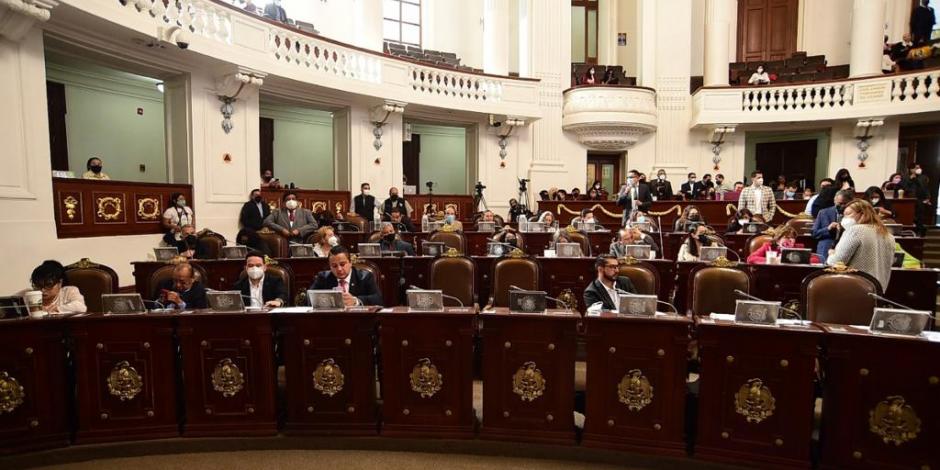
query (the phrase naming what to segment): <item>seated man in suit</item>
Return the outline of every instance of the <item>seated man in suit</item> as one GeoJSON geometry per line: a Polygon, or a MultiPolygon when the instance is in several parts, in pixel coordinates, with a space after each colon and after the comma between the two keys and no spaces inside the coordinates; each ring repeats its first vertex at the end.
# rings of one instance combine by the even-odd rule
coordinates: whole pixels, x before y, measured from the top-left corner
{"type": "Polygon", "coordinates": [[[246,256],[245,263],[246,276],[238,280],[234,285],[234,290],[240,290],[247,305],[253,307],[275,308],[286,305],[288,296],[287,289],[282,279],[278,276],[269,276],[265,275],[267,267],[262,256],[255,253],[251,253],[246,256]]]}
{"type": "Polygon", "coordinates": [[[463,227],[461,222],[457,218],[455,209],[452,207],[447,207],[445,210],[444,219],[445,225],[452,227],[454,231],[463,232],[463,227]]]}
{"type": "Polygon", "coordinates": [[[207,308],[206,288],[200,282],[196,281],[194,268],[188,263],[182,263],[175,266],[172,279],[167,279],[159,284],[152,297],[165,306],[182,310],[207,308]]]}
{"type": "Polygon", "coordinates": [[[264,221],[270,213],[270,207],[264,202],[259,189],[252,190],[248,201],[244,203],[240,211],[239,222],[243,228],[248,228],[252,230],[257,231],[263,227],[264,221]]]}
{"type": "Polygon", "coordinates": [[[402,211],[398,207],[394,207],[391,211],[388,221],[395,225],[398,231],[413,232],[415,231],[414,225],[410,219],[402,215],[402,211]]]}
{"type": "Polygon", "coordinates": [[[294,243],[303,243],[307,236],[317,230],[318,226],[312,212],[308,209],[301,207],[296,194],[292,192],[286,192],[282,197],[283,207],[275,212],[271,212],[264,222],[265,226],[287,238],[294,243]]]}
{"type": "Polygon", "coordinates": [[[589,308],[596,303],[601,302],[603,310],[617,310],[619,306],[619,300],[620,291],[632,294],[636,291],[630,279],[623,276],[618,276],[619,268],[619,263],[615,255],[605,254],[597,257],[594,265],[597,273],[597,278],[586,287],[583,294],[585,305],[589,308]]]}
{"type": "Polygon", "coordinates": [[[383,222],[381,225],[381,231],[382,237],[380,241],[380,250],[383,252],[404,252],[406,256],[415,256],[414,248],[412,244],[403,241],[398,238],[398,234],[395,226],[389,222],[383,222]]]}
{"type": "Polygon", "coordinates": [[[376,280],[370,271],[353,268],[348,249],[342,245],[337,245],[330,250],[329,257],[330,270],[318,273],[310,289],[319,290],[338,289],[343,291],[344,306],[371,305],[383,306],[383,298],[378,288],[376,280]]]}

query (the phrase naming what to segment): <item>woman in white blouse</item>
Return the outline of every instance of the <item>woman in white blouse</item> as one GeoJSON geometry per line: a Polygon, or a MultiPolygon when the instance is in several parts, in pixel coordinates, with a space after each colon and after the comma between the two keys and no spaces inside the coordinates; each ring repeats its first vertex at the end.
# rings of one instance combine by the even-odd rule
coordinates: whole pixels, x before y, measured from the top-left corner
{"type": "Polygon", "coordinates": [[[64,286],[65,278],[65,267],[60,263],[53,260],[47,260],[32,271],[31,278],[32,290],[39,290],[42,294],[42,310],[51,314],[74,313],[80,313],[88,311],[83,296],[76,286],[64,286]]]}
{"type": "Polygon", "coordinates": [[[751,76],[748,81],[748,84],[753,85],[765,85],[770,83],[770,79],[768,73],[764,69],[763,65],[759,65],[756,71],[751,76]]]}
{"type": "Polygon", "coordinates": [[[707,235],[708,228],[704,225],[700,224],[689,230],[689,235],[681,245],[677,257],[678,261],[693,262],[699,261],[700,251],[703,246],[714,246],[714,243],[707,235]]]}
{"type": "Polygon", "coordinates": [[[163,227],[178,240],[182,239],[179,235],[183,226],[190,225],[195,226],[193,210],[187,204],[185,196],[181,193],[174,193],[170,195],[169,206],[164,212],[162,217],[163,227]]]}

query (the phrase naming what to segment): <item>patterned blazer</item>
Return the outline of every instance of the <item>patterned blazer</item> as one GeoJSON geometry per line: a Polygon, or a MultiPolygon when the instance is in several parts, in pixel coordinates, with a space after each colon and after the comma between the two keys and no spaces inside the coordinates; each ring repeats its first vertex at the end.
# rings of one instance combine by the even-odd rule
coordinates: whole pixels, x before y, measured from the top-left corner
{"type": "Polygon", "coordinates": [[[770,223],[776,210],[776,205],[774,195],[772,189],[767,186],[761,186],[761,200],[757,200],[758,196],[753,186],[748,186],[742,192],[738,201],[738,210],[747,209],[756,214],[760,211],[763,215],[765,222],[770,223]]]}

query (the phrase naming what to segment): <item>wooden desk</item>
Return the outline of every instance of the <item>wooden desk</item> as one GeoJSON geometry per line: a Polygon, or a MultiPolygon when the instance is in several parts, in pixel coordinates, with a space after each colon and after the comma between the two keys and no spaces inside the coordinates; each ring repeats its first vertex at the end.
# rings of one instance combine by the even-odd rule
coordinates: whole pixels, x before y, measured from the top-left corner
{"type": "Polygon", "coordinates": [[[185,399],[185,424],[182,435],[189,437],[202,436],[263,436],[276,434],[274,387],[274,369],[271,318],[266,312],[243,312],[221,313],[205,311],[198,311],[188,314],[180,313],[176,314],[180,351],[182,358],[182,388],[185,399]]]}
{"type": "MultiPolygon", "coordinates": [[[[753,234],[727,234],[721,233],[720,235],[728,248],[736,253],[742,262],[746,261],[748,254],[747,245],[753,234]]],[[[664,255],[666,259],[677,259],[679,249],[686,237],[686,233],[663,233],[664,241],[664,255]]],[[[895,239],[902,247],[906,251],[916,258],[922,260],[925,239],[920,237],[896,237],[895,239]]],[[[801,235],[797,237],[797,242],[815,253],[818,241],[810,236],[801,235]]],[[[729,255],[729,259],[734,259],[734,255],[729,255]]]]}
{"type": "Polygon", "coordinates": [[[575,430],[573,422],[575,339],[579,314],[550,309],[546,314],[510,314],[507,308],[481,312],[483,347],[483,421],[480,431],[480,438],[563,444],[575,444],[575,430]]]}
{"type": "Polygon", "coordinates": [[[700,381],[698,434],[694,452],[697,458],[734,463],[745,461],[768,466],[790,466],[809,467],[814,407],[813,385],[818,347],[822,338],[822,330],[810,324],[803,326],[767,326],[745,325],[697,317],[695,326],[702,360],[700,381]]]}
{"type": "Polygon", "coordinates": [[[286,420],[284,430],[285,434],[350,435],[375,435],[378,431],[378,411],[376,403],[376,373],[374,357],[376,323],[375,306],[351,311],[320,311],[305,313],[279,313],[274,316],[279,333],[286,374],[286,420]]]}
{"type": "Polygon", "coordinates": [[[474,307],[448,308],[443,312],[409,312],[407,306],[384,310],[379,313],[382,374],[383,413],[382,435],[391,436],[451,438],[473,438],[475,419],[473,407],[473,387],[474,339],[476,331],[476,311],[474,307]]]}
{"type": "Polygon", "coordinates": [[[632,317],[605,312],[597,316],[589,315],[584,318],[587,347],[586,417],[582,443],[586,446],[685,456],[684,428],[687,351],[691,330],[691,319],[683,316],[632,317]]]}
{"type": "Polygon", "coordinates": [[[821,325],[826,332],[827,355],[821,438],[821,468],[837,469],[860,468],[906,469],[911,468],[940,468],[940,453],[937,448],[940,437],[940,408],[936,405],[940,393],[940,362],[940,338],[934,332],[931,339],[875,335],[862,328],[837,325],[821,325]]]}
{"type": "Polygon", "coordinates": [[[74,343],[77,398],[76,402],[78,426],[75,438],[76,443],[88,443],[175,437],[179,435],[177,416],[177,353],[173,338],[174,316],[170,314],[115,315],[90,314],[70,316],[68,322],[74,343]]]}
{"type": "Polygon", "coordinates": [[[49,317],[42,319],[14,318],[0,320],[0,333],[3,339],[0,343],[0,387],[6,392],[0,396],[0,408],[3,412],[0,416],[0,455],[64,446],[69,443],[67,406],[70,390],[66,384],[66,354],[64,343],[66,321],[60,317],[49,317]]]}

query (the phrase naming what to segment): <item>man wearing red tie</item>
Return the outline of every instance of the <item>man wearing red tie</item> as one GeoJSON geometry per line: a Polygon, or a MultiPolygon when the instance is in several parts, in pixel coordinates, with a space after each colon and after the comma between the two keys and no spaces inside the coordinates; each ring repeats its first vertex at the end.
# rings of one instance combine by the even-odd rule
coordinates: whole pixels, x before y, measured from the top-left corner
{"type": "Polygon", "coordinates": [[[377,286],[375,278],[371,272],[357,269],[352,266],[348,249],[342,245],[337,245],[330,250],[328,258],[330,270],[318,273],[310,289],[315,290],[328,290],[333,289],[342,291],[344,304],[348,307],[361,305],[378,306],[383,306],[383,297],[377,286]]]}
{"type": "Polygon", "coordinates": [[[281,235],[295,243],[303,243],[309,235],[317,230],[318,225],[311,211],[308,209],[300,207],[296,194],[292,192],[286,192],[282,197],[282,207],[278,210],[270,213],[264,222],[264,226],[281,235]]]}

